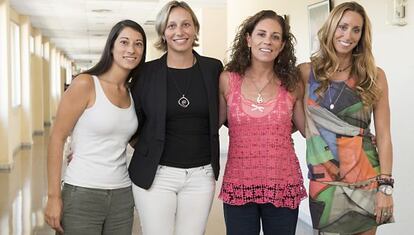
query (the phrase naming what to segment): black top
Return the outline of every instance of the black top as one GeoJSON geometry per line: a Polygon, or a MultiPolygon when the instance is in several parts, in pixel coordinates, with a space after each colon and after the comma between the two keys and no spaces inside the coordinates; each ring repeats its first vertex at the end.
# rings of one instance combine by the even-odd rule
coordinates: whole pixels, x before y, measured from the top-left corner
{"type": "Polygon", "coordinates": [[[164,151],[159,164],[173,167],[186,168],[196,167],[206,165],[211,162],[210,150],[209,127],[209,115],[207,95],[205,86],[201,77],[201,72],[197,64],[187,69],[181,69],[167,68],[167,104],[166,131],[164,151]],[[190,104],[186,109],[182,107],[177,103],[184,93],[190,104]]]}
{"type": "MultiPolygon", "coordinates": [[[[139,122],[137,135],[137,142],[134,146],[135,150],[129,166],[129,175],[132,181],[135,185],[145,189],[149,189],[153,182],[162,155],[164,151],[166,138],[167,108],[167,67],[166,58],[166,54],[159,59],[152,61],[146,63],[139,68],[138,73],[134,75],[131,90],[139,122]]],[[[219,77],[223,67],[219,60],[198,55],[194,50],[193,53],[196,58],[207,97],[208,103],[209,139],[211,162],[216,180],[220,171],[219,162],[218,112],[218,85],[219,77]]]]}

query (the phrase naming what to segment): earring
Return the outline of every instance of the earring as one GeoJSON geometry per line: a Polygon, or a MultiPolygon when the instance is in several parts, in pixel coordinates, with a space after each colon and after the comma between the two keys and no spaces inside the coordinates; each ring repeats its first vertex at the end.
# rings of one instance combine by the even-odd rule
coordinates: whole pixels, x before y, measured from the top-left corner
{"type": "Polygon", "coordinates": [[[353,50],[352,55],[355,55],[353,56],[360,54],[360,49],[361,51],[360,46],[360,44],[358,44],[353,50]]]}
{"type": "Polygon", "coordinates": [[[247,56],[249,62],[251,58],[251,48],[252,47],[248,46],[248,55],[247,56]]]}

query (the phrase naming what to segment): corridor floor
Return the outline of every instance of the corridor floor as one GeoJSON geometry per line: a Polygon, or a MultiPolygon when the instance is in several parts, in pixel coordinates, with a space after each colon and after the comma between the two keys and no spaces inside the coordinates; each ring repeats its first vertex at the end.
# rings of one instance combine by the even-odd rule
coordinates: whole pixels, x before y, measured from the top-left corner
{"type": "MultiPolygon", "coordinates": [[[[0,235],[24,235],[28,234],[39,235],[50,235],[54,234],[48,225],[44,223],[43,209],[46,203],[47,189],[46,158],[48,139],[48,133],[42,136],[35,136],[32,147],[24,149],[18,152],[14,158],[14,167],[10,170],[0,170],[0,186],[1,190],[0,197],[0,235]]],[[[225,235],[224,220],[222,214],[222,203],[218,200],[216,195],[212,208],[207,228],[206,235],[225,235]]],[[[296,234],[299,235],[313,235],[312,229],[299,221],[296,234]]],[[[134,222],[133,235],[140,235],[138,216],[135,215],[134,222]]],[[[222,157],[222,170],[224,167],[226,157],[222,157]]],[[[219,179],[216,192],[218,192],[220,186],[219,179]]]]}

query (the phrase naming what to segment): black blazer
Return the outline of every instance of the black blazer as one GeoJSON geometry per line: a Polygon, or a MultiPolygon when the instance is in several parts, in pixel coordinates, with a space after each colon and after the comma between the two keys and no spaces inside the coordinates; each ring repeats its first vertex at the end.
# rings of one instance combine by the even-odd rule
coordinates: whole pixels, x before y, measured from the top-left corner
{"type": "MultiPolygon", "coordinates": [[[[131,88],[132,97],[133,97],[139,122],[137,134],[138,140],[134,147],[135,149],[129,168],[129,175],[133,183],[141,188],[148,189],[150,188],[154,179],[161,156],[163,152],[165,142],[166,122],[167,100],[167,63],[165,54],[161,58],[145,63],[134,78],[134,83],[131,88]]],[[[219,155],[218,114],[218,90],[219,76],[223,69],[222,63],[216,59],[200,56],[194,50],[193,52],[198,62],[207,92],[207,96],[209,103],[209,120],[210,132],[211,154],[211,164],[213,168],[216,180],[217,180],[219,172],[219,155]]]]}

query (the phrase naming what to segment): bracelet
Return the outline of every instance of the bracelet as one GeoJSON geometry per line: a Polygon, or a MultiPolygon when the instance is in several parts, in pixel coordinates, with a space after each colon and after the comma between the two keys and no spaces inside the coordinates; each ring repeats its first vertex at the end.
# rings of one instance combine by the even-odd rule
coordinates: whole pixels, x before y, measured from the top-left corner
{"type": "Polygon", "coordinates": [[[392,178],[381,178],[379,175],[376,180],[377,181],[378,187],[382,185],[388,185],[392,187],[394,187],[394,179],[392,178]]]}

